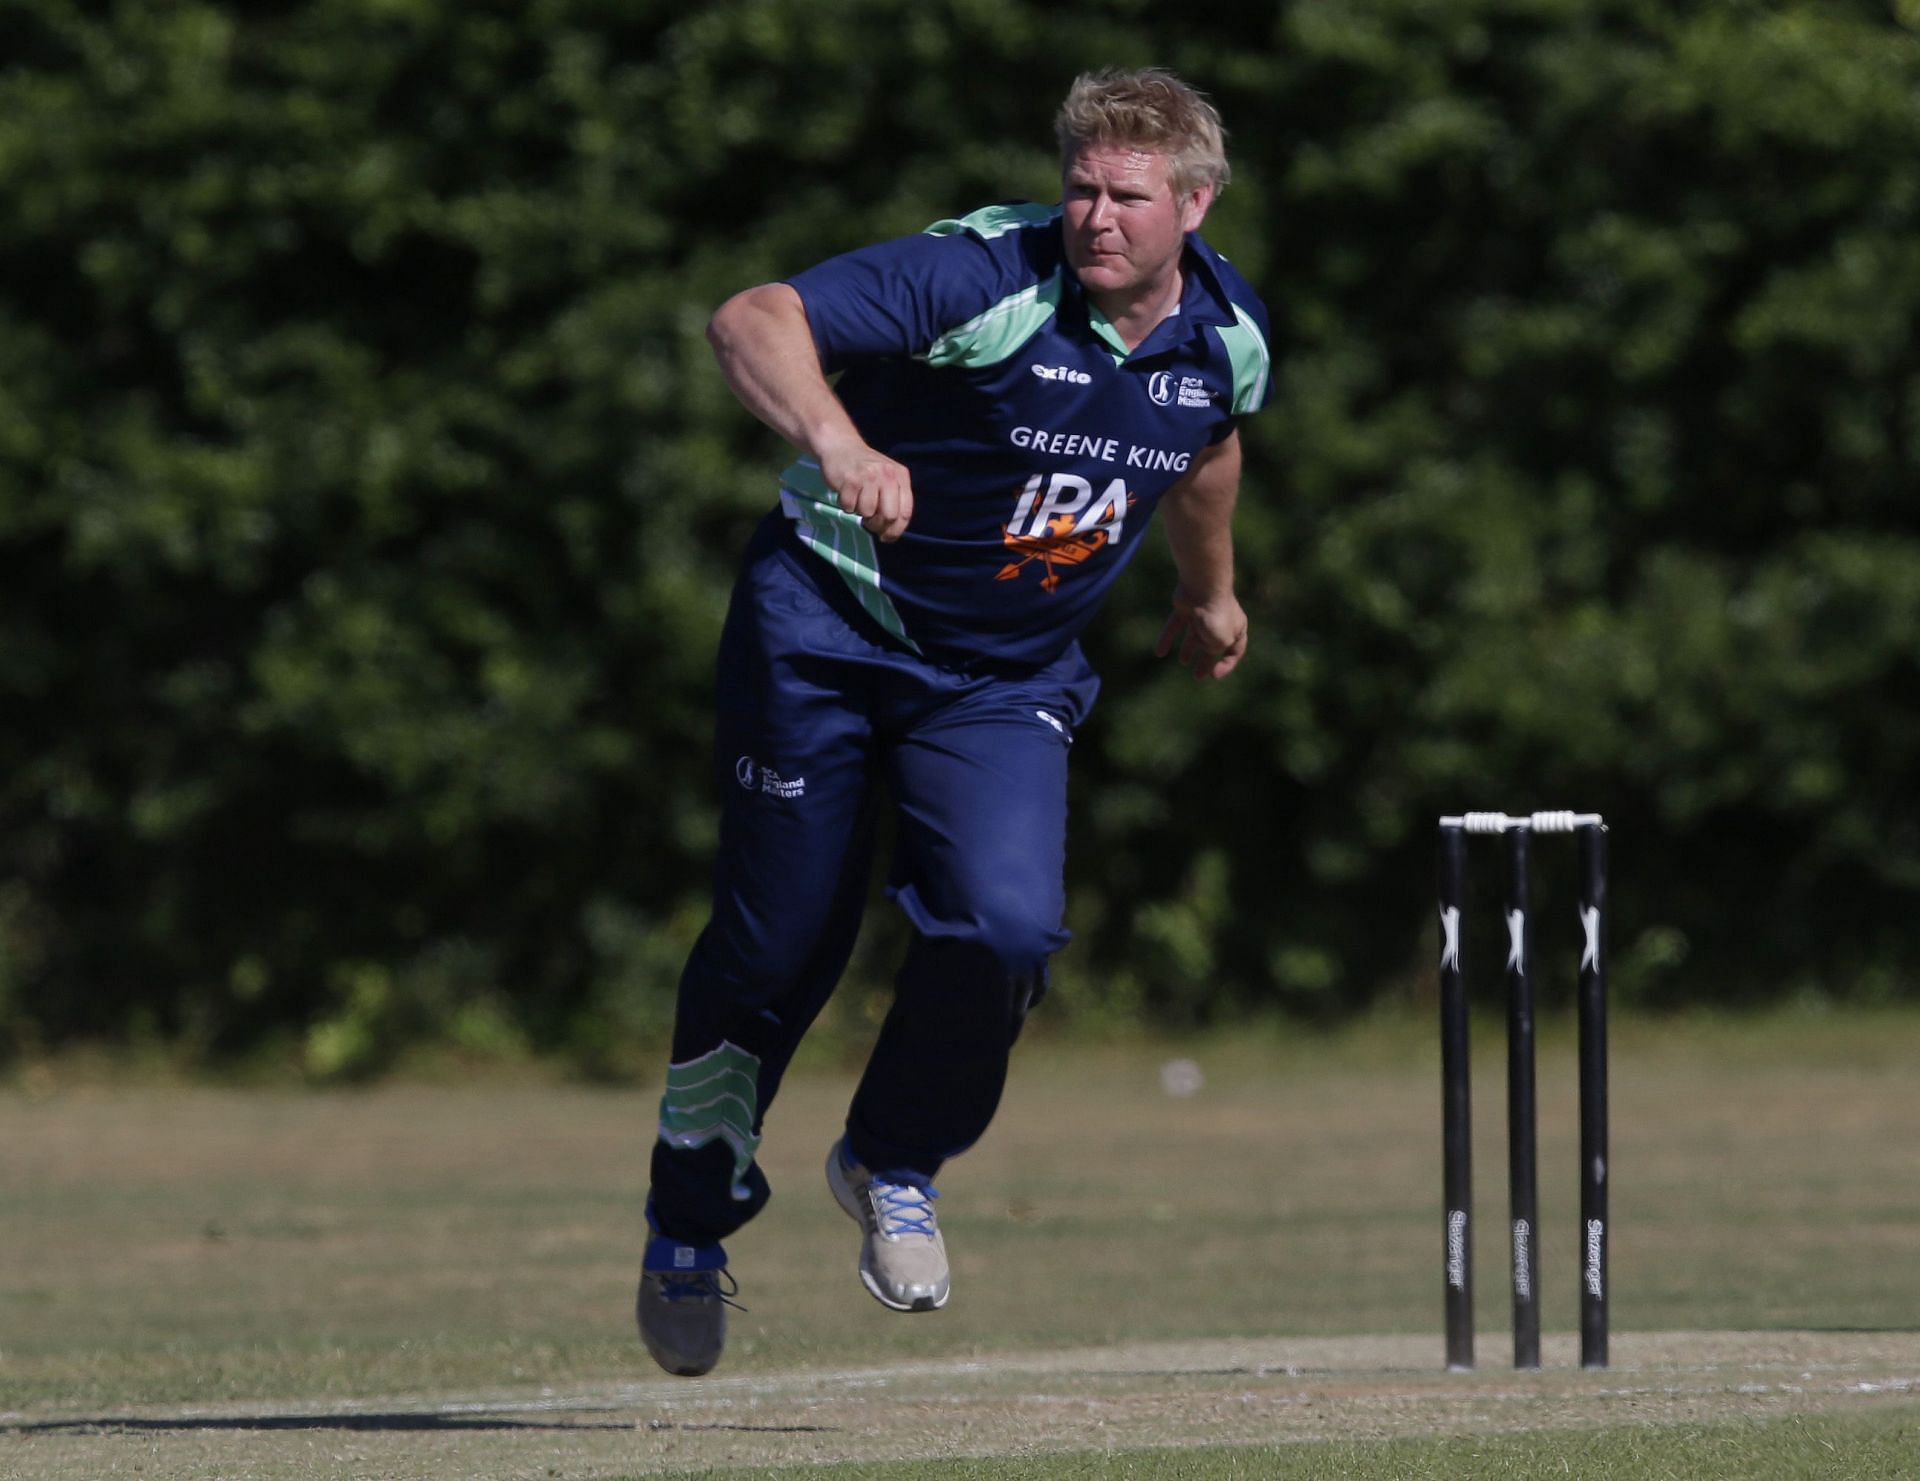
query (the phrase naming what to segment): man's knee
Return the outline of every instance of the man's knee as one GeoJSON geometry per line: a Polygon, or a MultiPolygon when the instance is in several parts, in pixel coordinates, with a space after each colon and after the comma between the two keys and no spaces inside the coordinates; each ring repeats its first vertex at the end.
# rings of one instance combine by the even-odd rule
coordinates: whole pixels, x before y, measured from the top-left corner
{"type": "Polygon", "coordinates": [[[975,872],[941,881],[938,890],[924,889],[916,882],[897,886],[889,891],[922,942],[945,951],[953,949],[989,959],[1008,977],[1022,977],[1043,970],[1047,959],[1070,940],[1061,923],[1063,903],[1058,886],[1036,885],[1030,875],[1015,872],[999,875],[975,872]]]}
{"type": "Polygon", "coordinates": [[[1013,880],[997,880],[976,890],[969,914],[976,927],[978,941],[1010,975],[1024,977],[1043,971],[1048,958],[1066,944],[1068,937],[1061,924],[1061,903],[1049,892],[1036,892],[1013,880]]]}

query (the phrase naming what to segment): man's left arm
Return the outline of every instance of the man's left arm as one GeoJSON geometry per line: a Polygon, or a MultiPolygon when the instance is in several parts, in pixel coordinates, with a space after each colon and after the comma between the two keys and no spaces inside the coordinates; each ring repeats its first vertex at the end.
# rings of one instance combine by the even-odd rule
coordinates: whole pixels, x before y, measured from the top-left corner
{"type": "Polygon", "coordinates": [[[1231,524],[1241,470],[1241,452],[1237,429],[1220,442],[1202,450],[1185,476],[1162,496],[1160,508],[1179,579],[1172,598],[1173,610],[1156,644],[1156,656],[1167,656],[1178,642],[1179,662],[1201,679],[1225,677],[1236,666],[1247,649],[1248,620],[1233,591],[1233,550],[1231,524]]]}

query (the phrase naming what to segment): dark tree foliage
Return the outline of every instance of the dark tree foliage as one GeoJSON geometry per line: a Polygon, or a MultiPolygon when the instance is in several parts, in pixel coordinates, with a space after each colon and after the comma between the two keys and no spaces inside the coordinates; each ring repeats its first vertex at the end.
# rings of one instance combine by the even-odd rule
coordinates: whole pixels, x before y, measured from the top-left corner
{"type": "Polygon", "coordinates": [[[782,449],[732,402],[705,351],[704,319],[731,291],[999,198],[1053,198],[1052,108],[1080,67],[1165,62],[1213,93],[1229,123],[1236,176],[1207,230],[1265,291],[1275,322],[1276,405],[1249,426],[1239,548],[1256,641],[1240,675],[1203,689],[1150,657],[1171,573],[1156,536],[1090,641],[1108,689],[1076,752],[1071,948],[1057,974],[1058,1013],[1196,1023],[1268,1006],[1331,1018],[1428,979],[1432,817],[1466,807],[1602,809],[1615,827],[1617,979],[1640,1002],[1912,995],[1920,951],[1920,530],[1912,495],[1920,449],[1920,5],[1752,0],[1302,0],[1271,6],[872,0],[199,3],[20,1],[0,37],[0,1046],[153,1035],[217,1057],[298,1034],[316,1074],[360,1072],[412,1036],[567,1050],[590,1067],[659,1032],[702,911],[716,800],[706,737],[711,657],[737,548],[769,500],[782,449]]]}

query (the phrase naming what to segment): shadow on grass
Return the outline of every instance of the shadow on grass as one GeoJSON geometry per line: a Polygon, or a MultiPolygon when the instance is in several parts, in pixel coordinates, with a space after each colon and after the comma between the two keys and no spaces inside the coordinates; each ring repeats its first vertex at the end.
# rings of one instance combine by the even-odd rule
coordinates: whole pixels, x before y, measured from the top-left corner
{"type": "Polygon", "coordinates": [[[502,1416],[419,1413],[368,1413],[364,1414],[195,1417],[97,1417],[21,1423],[0,1423],[0,1434],[39,1435],[65,1433],[102,1435],[175,1432],[236,1431],[438,1432],[597,1431],[657,1432],[665,1430],[784,1434],[831,1433],[837,1427],[808,1425],[684,1424],[654,1420],[634,1422],[572,1422],[519,1419],[502,1416]]]}

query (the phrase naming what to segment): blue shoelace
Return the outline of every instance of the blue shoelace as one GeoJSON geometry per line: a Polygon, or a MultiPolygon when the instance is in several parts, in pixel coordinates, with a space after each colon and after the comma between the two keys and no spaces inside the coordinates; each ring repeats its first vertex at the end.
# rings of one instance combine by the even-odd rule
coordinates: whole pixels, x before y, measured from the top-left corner
{"type": "Polygon", "coordinates": [[[875,1178],[872,1182],[872,1193],[882,1235],[892,1239],[911,1233],[932,1239],[938,1233],[931,1201],[939,1196],[936,1190],[905,1183],[896,1183],[875,1178]]]}

